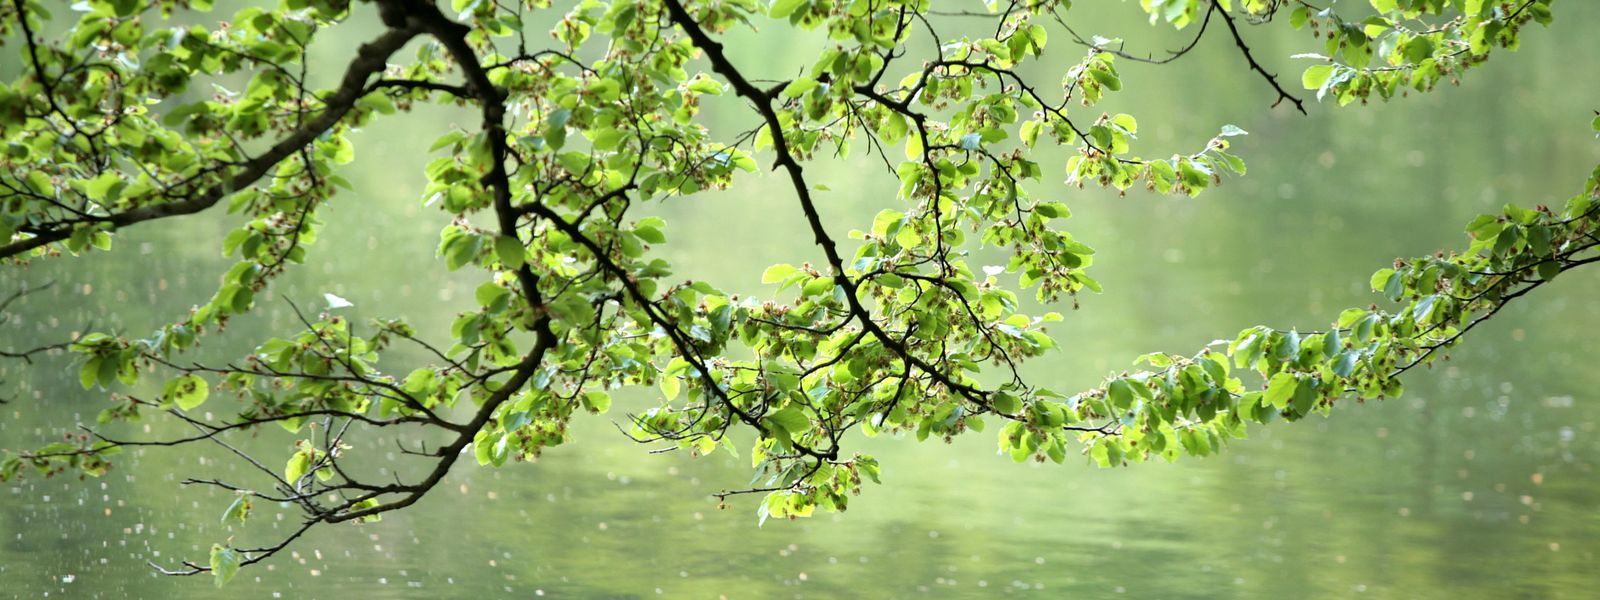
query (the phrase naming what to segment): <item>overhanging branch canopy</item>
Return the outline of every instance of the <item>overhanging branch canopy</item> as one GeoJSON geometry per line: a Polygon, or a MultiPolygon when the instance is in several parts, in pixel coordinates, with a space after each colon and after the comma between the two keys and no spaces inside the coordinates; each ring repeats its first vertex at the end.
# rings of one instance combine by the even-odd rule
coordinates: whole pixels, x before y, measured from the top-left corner
{"type": "MultiPolygon", "coordinates": [[[[109,250],[121,228],[226,207],[239,217],[223,248],[238,260],[209,302],[144,339],[93,332],[71,342],[84,388],[112,392],[98,425],[67,441],[10,455],[0,466],[0,479],[27,471],[103,473],[122,447],[213,445],[252,468],[256,481],[186,480],[236,493],[227,517],[245,523],[256,499],[292,505],[304,518],[290,533],[258,548],[215,544],[208,561],[163,568],[169,574],[213,573],[219,585],[243,567],[274,556],[315,525],[370,520],[412,505],[438,485],[462,455],[495,467],[564,442],[575,413],[608,411],[617,388],[659,389],[659,404],[628,418],[632,438],[703,454],[734,446],[730,432],[751,431],[759,485],[715,494],[763,493],[762,518],[844,509],[879,463],[848,448],[850,431],[948,438],[998,422],[1000,447],[1017,460],[1063,460],[1077,452],[1102,467],[1215,452],[1250,423],[1301,419],[1345,401],[1399,394],[1400,375],[1435,358],[1504,306],[1564,272],[1599,260],[1597,170],[1568,201],[1478,218],[1463,250],[1396,262],[1371,280],[1392,306],[1348,309],[1324,332],[1253,328],[1195,355],[1147,354],[1148,370],[1113,375],[1097,388],[1070,394],[1033,384],[1019,370],[1057,346],[1045,328],[1061,314],[1025,314],[1018,290],[1050,304],[1102,289],[1089,273],[1095,251],[1059,226],[1070,210],[1058,197],[1084,185],[1194,195],[1245,169],[1229,142],[1243,131],[1228,125],[1198,151],[1142,158],[1136,117],[1085,111],[1124,86],[1116,62],[1139,57],[1109,40],[1078,36],[1068,1],[991,3],[984,11],[937,11],[927,0],[586,2],[560,16],[540,2],[478,3],[452,16],[425,0],[373,0],[383,30],[356,51],[331,91],[308,86],[306,48],[368,6],[336,0],[312,0],[238,12],[223,27],[176,26],[161,16],[210,3],[84,1],[67,36],[48,40],[40,1],[8,0],[0,20],[27,65],[0,93],[0,127],[12,144],[0,171],[0,259],[13,265],[109,250]],[[356,326],[332,312],[297,313],[298,325],[233,363],[202,362],[192,348],[233,316],[252,311],[272,280],[304,259],[354,150],[349,131],[424,103],[466,106],[479,116],[476,128],[446,133],[433,144],[426,195],[453,218],[437,246],[446,267],[480,273],[476,307],[455,319],[448,348],[433,346],[401,319],[356,326]],[[671,282],[671,266],[650,248],[665,241],[666,221],[631,214],[636,205],[735,185],[734,174],[763,169],[780,170],[790,193],[762,201],[794,205],[821,254],[770,267],[762,276],[788,303],[740,298],[701,281],[671,282]],[[862,143],[900,184],[897,200],[847,242],[814,200],[807,162],[862,143]],[[831,44],[803,71],[775,84],[752,78],[725,33],[754,24],[824,31],[831,44]],[[350,466],[351,439],[387,430],[443,443],[401,446],[414,477],[387,480],[350,466]],[[758,126],[728,137],[703,128],[697,112],[706,96],[736,96],[758,126]],[[112,424],[150,412],[163,412],[195,432],[173,439],[122,439],[112,424]],[[229,442],[235,432],[286,429],[280,456],[255,456],[229,442]],[[1039,81],[1026,73],[1046,53],[1082,53],[1059,81],[1039,81]],[[245,89],[198,101],[187,92],[221,73],[249,78],[245,89]],[[396,344],[412,345],[434,361],[401,375],[382,359],[396,344]],[[1004,272],[973,271],[966,256],[983,245],[1009,253],[1004,272]],[[1077,148],[1064,165],[1041,165],[1039,144],[1077,148]],[[1049,45],[1052,31],[1065,32],[1078,46],[1049,45]],[[108,59],[108,47],[139,60],[108,59]]],[[[1148,4],[1151,20],[1199,30],[1170,63],[1210,32],[1226,31],[1247,70],[1304,113],[1302,93],[1339,105],[1428,90],[1516,42],[1525,23],[1550,20],[1549,0],[1379,2],[1358,28],[1337,12],[1295,0],[1175,0],[1148,4]],[[1311,30],[1324,48],[1291,93],[1249,47],[1250,26],[1311,30]]],[[[0,349],[0,357],[27,360],[52,346],[0,349]]]]}

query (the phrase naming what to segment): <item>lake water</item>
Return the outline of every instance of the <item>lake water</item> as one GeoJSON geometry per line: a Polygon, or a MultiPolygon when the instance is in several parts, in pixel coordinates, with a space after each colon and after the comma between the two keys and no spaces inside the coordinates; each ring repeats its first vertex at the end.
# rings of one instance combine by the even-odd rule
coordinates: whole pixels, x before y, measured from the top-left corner
{"type": "MultiPolygon", "coordinates": [[[[748,460],[652,454],[617,434],[609,420],[650,402],[644,391],[622,398],[611,415],[581,419],[571,442],[536,462],[490,470],[462,464],[420,504],[375,524],[318,528],[289,552],[243,572],[226,591],[230,597],[333,598],[533,597],[688,598],[1098,597],[1411,598],[1593,597],[1600,585],[1600,431],[1600,327],[1600,272],[1575,271],[1511,306],[1438,367],[1409,375],[1403,398],[1336,408],[1332,417],[1258,428],[1218,457],[1115,469],[1014,463],[996,453],[992,429],[949,444],[882,438],[855,442],[884,463],[884,485],[868,487],[847,513],[757,525],[753,499],[732,500],[724,511],[706,494],[748,482],[748,460]]],[[[1065,390],[1086,387],[1147,351],[1184,352],[1257,323],[1318,330],[1345,308],[1379,300],[1365,289],[1369,274],[1395,258],[1462,246],[1464,222],[1505,202],[1559,204],[1600,159],[1600,145],[1589,130],[1600,66],[1599,5],[1559,4],[1555,28],[1530,31],[1519,53],[1501,53],[1457,87],[1380,106],[1267,111],[1273,95],[1243,64],[1225,36],[1207,40],[1192,57],[1166,67],[1125,66],[1126,91],[1104,107],[1140,117],[1142,149],[1155,156],[1198,148],[1225,122],[1252,132],[1235,143],[1251,172],[1195,199],[1043,187],[1075,210],[1065,227],[1099,251],[1093,272],[1107,287],[1054,330],[1064,350],[1034,362],[1031,375],[1065,390]]],[[[159,577],[144,563],[203,557],[210,544],[233,535],[246,545],[292,526],[299,513],[259,505],[251,525],[233,532],[217,524],[228,497],[176,484],[184,476],[245,476],[237,464],[200,450],[134,451],[101,479],[32,479],[0,486],[0,589],[22,598],[215,598],[209,579],[159,577]]],[[[360,191],[339,196],[308,265],[275,284],[254,317],[239,319],[199,354],[215,361],[238,355],[293,320],[281,295],[313,305],[328,291],[352,300],[356,319],[404,314],[425,333],[440,332],[471,299],[472,282],[432,257],[443,217],[419,202],[427,145],[453,123],[475,126],[469,114],[435,111],[388,121],[363,134],[349,177],[360,191]]],[[[91,322],[139,334],[207,299],[226,264],[217,252],[231,218],[214,214],[126,231],[114,254],[0,270],[0,291],[54,280],[56,286],[17,306],[18,318],[0,328],[0,347],[59,339],[91,322]]],[[[762,293],[758,275],[767,264],[819,259],[783,180],[751,176],[731,193],[668,201],[648,209],[669,217],[667,253],[686,277],[704,278],[727,290],[762,293]]],[[[53,358],[28,371],[0,362],[0,447],[38,446],[93,418],[106,398],[79,388],[72,363],[53,358]]],[[[893,180],[861,157],[816,166],[824,214],[836,231],[860,227],[893,198],[893,180]]],[[[1141,24],[1131,3],[1094,8],[1075,10],[1141,48],[1176,47],[1183,36],[1141,24]]],[[[751,70],[783,75],[789,41],[769,35],[734,38],[751,70]]],[[[1296,83],[1293,36],[1251,31],[1261,56],[1296,83]]],[[[328,42],[317,67],[334,71],[360,31],[328,42]]],[[[734,103],[706,108],[718,128],[749,125],[734,103]]],[[[386,440],[357,447],[372,462],[403,461],[386,440]]],[[[1063,36],[1051,36],[1064,64],[1081,55],[1063,36]]],[[[284,439],[267,432],[244,444],[283,448],[284,439]]],[[[149,436],[179,431],[155,420],[149,436]]],[[[144,436],[139,424],[115,432],[144,436]]]]}

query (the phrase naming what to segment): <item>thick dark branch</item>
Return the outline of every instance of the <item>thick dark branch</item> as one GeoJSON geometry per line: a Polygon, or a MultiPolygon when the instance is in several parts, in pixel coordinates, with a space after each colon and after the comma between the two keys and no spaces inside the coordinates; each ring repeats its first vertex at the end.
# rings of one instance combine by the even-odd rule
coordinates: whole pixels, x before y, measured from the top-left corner
{"type": "Polygon", "coordinates": [[[446,84],[428,80],[398,79],[379,79],[367,87],[370,92],[381,89],[417,90],[418,89],[448,93],[457,97],[466,99],[474,96],[464,86],[446,84]]]}
{"type": "MultiPolygon", "coordinates": [[[[511,206],[512,187],[505,166],[508,150],[504,125],[505,109],[503,93],[492,85],[475,52],[467,41],[468,28],[449,19],[430,3],[402,0],[382,3],[388,11],[399,5],[407,6],[407,20],[440,41],[455,60],[465,76],[469,89],[480,105],[493,159],[490,170],[483,180],[494,192],[494,210],[502,235],[517,237],[517,213],[511,206]]],[[[406,487],[410,491],[398,500],[358,510],[347,510],[356,500],[320,517],[327,522],[342,522],[404,508],[413,504],[440,482],[477,432],[487,425],[498,407],[522,389],[544,361],[544,357],[560,340],[551,327],[551,316],[543,315],[534,322],[535,346],[518,365],[512,376],[490,395],[454,441],[438,450],[440,459],[428,476],[419,483],[406,487]]],[[[543,306],[544,300],[538,286],[539,277],[525,264],[516,271],[522,294],[530,306],[543,306]]]]}
{"type": "Polygon", "coordinates": [[[858,283],[848,276],[836,243],[824,226],[804,176],[802,167],[789,148],[780,119],[772,105],[772,97],[746,79],[727,57],[721,44],[710,38],[678,0],[665,0],[665,5],[671,18],[690,38],[694,45],[704,51],[714,70],[730,83],[738,95],[751,102],[766,121],[772,135],[776,166],[786,171],[817,244],[823,249],[835,281],[845,292],[851,311],[866,330],[903,360],[927,373],[939,383],[983,407],[988,408],[986,393],[975,387],[953,380],[949,375],[916,355],[889,335],[874,319],[858,297],[858,283]]]}
{"type": "MultiPolygon", "coordinates": [[[[709,392],[717,396],[733,415],[756,430],[764,433],[768,430],[761,422],[758,415],[738,407],[714,379],[704,359],[695,348],[694,343],[683,331],[674,320],[662,312],[658,306],[631,280],[631,274],[607,255],[604,248],[576,224],[566,220],[549,208],[540,204],[529,205],[533,213],[541,217],[593,253],[598,264],[616,278],[636,304],[642,308],[649,319],[663,330],[678,352],[696,371],[709,392]]],[[[837,458],[837,447],[818,451],[795,442],[795,447],[801,452],[819,458],[837,458]]]]}
{"type": "MultiPolygon", "coordinates": [[[[101,217],[96,217],[90,221],[123,227],[146,221],[197,213],[214,205],[222,199],[253,184],[272,170],[280,162],[294,154],[337,124],[367,91],[367,81],[373,74],[382,72],[387,67],[387,59],[419,33],[418,28],[389,29],[376,39],[363,45],[347,69],[339,87],[325,101],[325,109],[263,153],[239,165],[238,170],[224,181],[182,201],[153,204],[101,217]]],[[[84,220],[57,222],[54,227],[37,231],[33,237],[0,246],[0,258],[15,256],[36,248],[67,239],[71,236],[73,224],[84,220]]]]}
{"type": "MultiPolygon", "coordinates": [[[[465,75],[468,90],[481,106],[484,127],[490,146],[492,159],[489,172],[483,176],[483,182],[493,191],[493,206],[500,234],[515,239],[520,239],[517,232],[517,220],[520,214],[511,204],[512,189],[505,163],[509,151],[504,123],[506,110],[504,92],[493,85],[476,52],[467,41],[468,27],[452,21],[430,3],[419,3],[425,7],[409,9],[408,19],[441,42],[465,75]]],[[[529,265],[523,264],[516,272],[522,295],[531,306],[541,306],[540,293],[537,288],[537,279],[529,265]]],[[[548,330],[548,323],[541,336],[554,336],[548,330]]]]}
{"type": "MultiPolygon", "coordinates": [[[[275,545],[243,551],[249,556],[242,565],[254,564],[280,551],[315,524],[345,522],[411,506],[439,484],[473,440],[477,432],[489,424],[500,406],[521,391],[545,360],[545,356],[560,340],[551,327],[551,319],[547,314],[534,321],[535,345],[516,366],[510,377],[485,398],[469,422],[457,428],[456,438],[436,451],[437,463],[419,483],[376,487],[350,483],[338,487],[368,492],[329,507],[306,506],[310,516],[299,528],[275,545]],[[403,494],[396,500],[356,509],[357,505],[388,494],[403,494]]],[[[483,182],[494,192],[494,207],[503,235],[516,236],[517,213],[511,208],[511,185],[504,165],[508,152],[504,126],[505,110],[503,94],[491,84],[466,37],[470,29],[445,17],[432,3],[422,0],[379,0],[379,9],[385,23],[395,28],[381,40],[402,34],[383,57],[420,32],[436,38],[454,58],[468,81],[466,87],[446,89],[431,85],[415,84],[475,100],[481,106],[494,162],[483,182]]],[[[517,271],[522,294],[531,306],[541,306],[545,303],[538,288],[539,279],[526,264],[517,271]]],[[[209,571],[207,567],[185,561],[183,570],[162,570],[169,574],[186,575],[209,571]]],[[[366,90],[366,73],[345,89],[366,90]]],[[[390,87],[406,87],[414,84],[401,83],[390,87]]],[[[370,54],[364,47],[362,56],[370,54]]],[[[352,102],[359,94],[353,92],[352,102]]]]}

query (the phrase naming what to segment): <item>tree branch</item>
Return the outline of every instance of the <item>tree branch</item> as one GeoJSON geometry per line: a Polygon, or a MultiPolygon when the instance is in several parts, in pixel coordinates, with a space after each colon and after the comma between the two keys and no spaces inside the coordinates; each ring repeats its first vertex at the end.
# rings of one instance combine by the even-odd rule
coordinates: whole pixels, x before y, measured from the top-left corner
{"type": "Polygon", "coordinates": [[[1285,100],[1289,100],[1302,115],[1308,114],[1301,99],[1291,94],[1281,86],[1275,75],[1270,73],[1261,65],[1257,62],[1251,50],[1246,43],[1235,22],[1235,18],[1225,9],[1220,8],[1218,0],[1212,0],[1213,9],[1220,13],[1226,24],[1235,43],[1247,61],[1251,69],[1261,75],[1273,88],[1278,93],[1278,98],[1271,106],[1275,108],[1285,100]]]}
{"type": "Polygon", "coordinates": [[[0,245],[0,258],[12,257],[36,248],[67,239],[71,236],[74,224],[87,222],[108,224],[118,228],[152,220],[197,213],[214,205],[222,199],[253,184],[273,169],[278,163],[294,154],[338,123],[367,91],[367,79],[386,68],[388,58],[419,33],[417,28],[389,29],[374,40],[361,46],[345,73],[337,90],[325,99],[325,109],[260,155],[242,163],[234,174],[223,182],[181,201],[153,204],[117,213],[85,219],[71,219],[55,223],[52,227],[36,229],[32,237],[0,245]]]}

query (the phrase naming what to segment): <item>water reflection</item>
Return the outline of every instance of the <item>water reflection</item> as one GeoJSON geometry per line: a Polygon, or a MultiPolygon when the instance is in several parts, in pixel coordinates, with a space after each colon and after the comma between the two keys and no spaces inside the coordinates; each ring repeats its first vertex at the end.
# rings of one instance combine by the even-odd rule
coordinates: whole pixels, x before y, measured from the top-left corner
{"type": "MultiPolygon", "coordinates": [[[[1443,366],[1412,376],[1406,396],[1286,427],[1261,428],[1217,458],[1116,470],[1014,464],[995,455],[992,435],[978,434],[949,445],[882,439],[861,442],[884,462],[885,479],[844,514],[758,526],[749,501],[721,509],[705,493],[746,482],[749,464],[727,457],[648,456],[599,418],[575,424],[575,444],[550,452],[536,464],[491,470],[463,467],[418,507],[371,525],[316,529],[295,551],[242,574],[228,591],[246,597],[429,597],[511,593],[521,597],[986,597],[994,595],[1184,597],[1582,597],[1600,583],[1592,566],[1600,547],[1597,417],[1594,324],[1600,320],[1600,282],[1579,271],[1509,309],[1443,366]]],[[[1252,172],[1195,201],[1060,190],[1076,213],[1066,226],[1099,250],[1097,275],[1108,288],[1056,330],[1068,351],[1034,365],[1034,376],[1078,388],[1150,350],[1185,351],[1254,323],[1318,328],[1345,306],[1372,302],[1362,282],[1388,259],[1458,243],[1460,223],[1507,200],[1528,204],[1563,197],[1600,156],[1582,127],[1595,99],[1557,66],[1589,72],[1600,45],[1581,25],[1600,16],[1593,5],[1564,5],[1559,26],[1530,36],[1521,52],[1496,59],[1458,89],[1366,109],[1317,110],[1310,119],[1261,109],[1270,98],[1222,42],[1170,70],[1129,67],[1128,90],[1112,109],[1140,114],[1158,148],[1192,148],[1229,121],[1253,132],[1238,145],[1252,172]]],[[[0,489],[0,580],[19,596],[211,598],[210,582],[156,577],[143,562],[201,556],[211,542],[234,535],[251,540],[294,525],[295,513],[267,511],[241,532],[217,524],[226,496],[176,485],[182,475],[244,476],[236,464],[180,451],[138,451],[102,480],[29,480],[0,489]]],[[[310,264],[274,285],[285,297],[312,304],[329,291],[354,301],[354,318],[406,314],[425,332],[442,330],[471,297],[468,279],[428,269],[442,217],[419,206],[420,175],[426,143],[461,116],[442,110],[404,128],[374,128],[350,178],[366,194],[341,197],[327,216],[330,232],[312,253],[310,264]]],[[[7,339],[57,339],[91,321],[142,331],[206,299],[223,265],[216,250],[229,220],[211,215],[183,221],[183,231],[132,230],[115,255],[0,272],[0,289],[52,280],[59,285],[29,300],[0,332],[7,339]]],[[[706,278],[729,290],[755,290],[762,266],[816,257],[780,182],[752,178],[739,192],[673,200],[653,209],[672,217],[668,251],[685,277],[706,278]]],[[[32,445],[91,419],[104,400],[79,388],[71,364],[56,359],[26,374],[0,363],[10,404],[0,407],[0,447],[32,445]]],[[[860,182],[822,195],[823,209],[836,228],[860,227],[893,190],[860,163],[817,166],[821,177],[860,182]]],[[[271,300],[206,345],[207,356],[234,356],[291,318],[284,301],[271,300]]],[[[392,445],[380,440],[358,449],[372,465],[402,464],[392,445]]],[[[1287,36],[1260,40],[1263,56],[1288,55],[1287,36]]],[[[774,48],[784,41],[752,36],[742,44],[774,48]]],[[[643,404],[638,396],[621,398],[615,411],[643,404]]],[[[151,434],[177,431],[154,421],[151,434]]]]}

